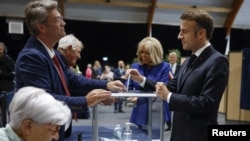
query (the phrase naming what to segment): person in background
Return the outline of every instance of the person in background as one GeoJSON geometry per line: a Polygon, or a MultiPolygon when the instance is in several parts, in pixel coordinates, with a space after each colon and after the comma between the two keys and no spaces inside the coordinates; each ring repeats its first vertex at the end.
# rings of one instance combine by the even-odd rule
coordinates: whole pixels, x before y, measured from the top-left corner
{"type": "MultiPolygon", "coordinates": [[[[126,79],[125,77],[124,74],[125,76],[126,67],[125,69],[125,64],[123,60],[119,60],[118,63],[117,69],[116,67],[114,70],[114,80],[121,80],[124,84],[126,79]]],[[[124,113],[124,111],[122,109],[123,99],[125,98],[119,97],[118,97],[114,103],[114,113],[120,112],[118,113],[124,113]]]]}
{"type": "Polygon", "coordinates": [[[14,87],[15,83],[14,82],[15,72],[14,70],[15,66],[15,62],[7,53],[7,48],[4,42],[0,42],[0,100],[2,116],[4,116],[6,117],[2,117],[2,122],[1,120],[0,126],[1,128],[1,125],[6,123],[7,121],[7,113],[8,106],[14,94],[14,87]],[[5,115],[4,113],[6,113],[6,116],[5,115]],[[5,93],[6,97],[4,95],[5,93]]]}
{"type": "Polygon", "coordinates": [[[130,64],[128,62],[125,66],[125,68],[126,70],[130,68],[130,64]]]}
{"type": "Polygon", "coordinates": [[[16,92],[10,104],[9,110],[10,114],[10,122],[4,127],[0,129],[0,140],[3,141],[48,141],[57,140],[59,137],[59,129],[65,127],[63,130],[66,129],[71,119],[71,112],[69,108],[66,104],[62,102],[57,100],[44,90],[36,87],[28,86],[20,89],[16,92]]]}
{"type": "MultiPolygon", "coordinates": [[[[120,81],[113,81],[109,82],[101,80],[87,79],[83,76],[75,75],[64,62],[58,51],[54,47],[59,40],[66,35],[65,29],[64,28],[66,24],[64,21],[62,16],[57,9],[57,1],[47,0],[43,0],[41,1],[32,1],[27,4],[25,8],[25,15],[26,25],[31,35],[31,36],[27,41],[23,49],[19,53],[16,61],[15,72],[16,90],[26,86],[32,86],[42,88],[59,100],[66,102],[73,112],[73,113],[81,111],[87,107],[96,105],[97,103],[101,103],[105,105],[109,105],[114,102],[114,98],[111,95],[111,91],[123,91],[126,89],[124,84],[120,81]],[[79,91],[83,91],[81,95],[79,95],[79,91]],[[76,91],[69,91],[73,89],[76,91]]],[[[59,141],[63,141],[65,137],[64,134],[64,130],[60,130],[59,141]]]]}
{"type": "Polygon", "coordinates": [[[59,40],[57,49],[61,54],[62,59],[63,61],[75,74],[79,75],[83,74],[82,73],[79,68],[77,64],[77,60],[81,59],[81,51],[82,51],[84,47],[83,43],[72,34],[68,34],[59,40]]]}
{"type": "Polygon", "coordinates": [[[4,43],[2,42],[0,42],[0,92],[4,92],[3,91],[7,92],[14,91],[14,82],[15,72],[14,70],[15,66],[15,62],[7,53],[7,49],[4,43]]]}
{"type": "MultiPolygon", "coordinates": [[[[164,83],[167,84],[169,80],[169,73],[171,70],[169,63],[165,62],[164,63],[163,56],[164,54],[162,46],[159,40],[153,37],[145,37],[138,43],[137,54],[137,58],[138,62],[131,64],[131,68],[126,71],[135,70],[137,71],[146,78],[151,79],[155,81],[159,81],[164,83]]],[[[131,101],[137,102],[136,103],[132,111],[130,119],[130,122],[136,124],[139,128],[140,129],[144,129],[145,127],[148,123],[148,99],[150,98],[140,97],[134,97],[130,99],[132,100],[131,101]]],[[[168,125],[169,129],[171,125],[171,114],[168,107],[168,104],[165,100],[164,105],[164,123],[165,121],[168,125]]],[[[134,81],[133,82],[133,78],[129,84],[129,89],[132,90],[141,90],[148,91],[144,89],[140,86],[138,82],[134,81]]],[[[149,91],[154,91],[155,90],[151,90],[149,91]]]]}
{"type": "MultiPolygon", "coordinates": [[[[81,59],[81,52],[84,48],[84,46],[82,42],[72,34],[69,34],[63,37],[59,40],[57,49],[60,53],[62,60],[68,67],[73,72],[77,75],[81,75],[82,74],[79,69],[78,65],[76,63],[78,59],[81,59]],[[73,67],[75,66],[76,68],[73,67]]],[[[74,90],[73,88],[72,92],[74,90]]]]}
{"type": "Polygon", "coordinates": [[[99,60],[95,60],[93,66],[93,74],[92,78],[96,79],[100,79],[100,77],[102,73],[103,69],[102,71],[102,67],[101,64],[99,60]]]}
{"type": "Polygon", "coordinates": [[[177,53],[173,51],[174,52],[170,52],[168,58],[169,64],[170,62],[171,71],[173,75],[173,76],[177,76],[176,75],[178,72],[181,66],[182,65],[178,64],[177,60],[178,62],[178,57],[177,53]]]}
{"type": "Polygon", "coordinates": [[[100,77],[100,79],[109,81],[113,81],[114,79],[114,75],[113,71],[112,71],[110,66],[109,65],[105,65],[104,67],[104,71],[102,73],[100,77]]]}
{"type": "Polygon", "coordinates": [[[125,82],[126,79],[124,75],[125,75],[126,67],[125,69],[125,64],[123,60],[119,60],[117,66],[118,64],[117,68],[115,68],[113,72],[114,72],[114,80],[119,80],[123,82],[125,82]]]}
{"type": "MultiPolygon", "coordinates": [[[[62,60],[68,67],[73,72],[77,75],[79,75],[82,73],[79,74],[79,68],[78,70],[73,67],[79,67],[75,65],[78,59],[81,59],[81,51],[83,50],[84,46],[82,42],[72,34],[69,34],[63,37],[59,40],[57,49],[60,53],[62,60]]],[[[89,107],[86,107],[81,110],[83,111],[78,112],[77,115],[78,118],[83,118],[81,117],[89,118],[90,116],[89,111],[89,107]]],[[[78,96],[80,96],[82,95],[82,91],[75,90],[73,87],[73,89],[69,88],[71,92],[78,96]]],[[[71,123],[70,126],[66,132],[65,135],[65,137],[69,137],[71,134],[72,130],[71,123]]]]}
{"type": "Polygon", "coordinates": [[[57,50],[61,53],[63,61],[65,62],[67,66],[71,67],[75,66],[78,59],[81,59],[81,52],[83,49],[83,43],[79,40],[72,34],[69,34],[63,37],[59,40],[57,50]]]}
{"type": "Polygon", "coordinates": [[[92,72],[93,74],[92,69],[92,65],[90,64],[88,64],[86,69],[85,72],[85,77],[89,79],[92,79],[92,72]]]}
{"type": "MultiPolygon", "coordinates": [[[[178,56],[176,52],[173,51],[169,53],[168,59],[171,69],[169,73],[169,77],[171,81],[177,74],[181,66],[181,65],[177,63],[178,57],[178,56]]],[[[167,120],[166,125],[168,125],[168,127],[164,130],[167,131],[171,130],[172,121],[168,121],[167,120]]]]}
{"type": "Polygon", "coordinates": [[[208,141],[208,125],[218,125],[218,110],[221,99],[228,82],[229,70],[229,66],[228,59],[223,55],[214,49],[209,40],[211,39],[214,29],[214,23],[213,18],[209,13],[204,10],[198,9],[192,9],[183,13],[180,18],[181,19],[180,30],[177,38],[181,40],[184,50],[192,50],[192,55],[184,61],[179,71],[179,75],[178,75],[166,85],[161,82],[156,82],[139,75],[139,74],[131,71],[131,78],[139,82],[146,89],[156,89],[156,94],[162,99],[168,102],[170,110],[173,110],[173,123],[170,141],[208,141]]]}

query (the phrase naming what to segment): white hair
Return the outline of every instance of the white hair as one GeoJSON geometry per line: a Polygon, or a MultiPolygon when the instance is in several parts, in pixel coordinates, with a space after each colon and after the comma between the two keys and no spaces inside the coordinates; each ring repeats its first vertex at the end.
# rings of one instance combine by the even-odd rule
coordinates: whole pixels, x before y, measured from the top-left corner
{"type": "Polygon", "coordinates": [[[63,37],[59,40],[58,47],[58,49],[65,49],[69,46],[72,46],[72,49],[75,50],[79,47],[80,47],[82,51],[83,47],[83,43],[79,40],[72,34],[68,34],[70,35],[67,35],[63,37]]]}
{"type": "Polygon", "coordinates": [[[87,67],[91,68],[93,66],[91,64],[87,64],[87,67]]]}
{"type": "Polygon", "coordinates": [[[71,112],[68,106],[64,103],[55,99],[53,96],[42,89],[30,86],[25,86],[27,87],[20,88],[15,94],[10,104],[9,110],[10,114],[10,126],[15,129],[19,129],[24,120],[29,119],[37,123],[43,124],[64,125],[65,125],[65,129],[67,129],[71,120],[72,116],[71,112]]]}

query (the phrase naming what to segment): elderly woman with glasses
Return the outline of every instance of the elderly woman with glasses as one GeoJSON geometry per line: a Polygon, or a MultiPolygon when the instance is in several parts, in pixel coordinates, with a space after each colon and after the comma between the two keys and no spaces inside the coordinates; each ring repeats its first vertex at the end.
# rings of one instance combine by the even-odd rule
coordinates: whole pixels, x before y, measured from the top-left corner
{"type": "Polygon", "coordinates": [[[3,141],[47,141],[58,140],[59,136],[58,130],[62,127],[60,126],[67,128],[71,120],[72,115],[70,110],[66,104],[60,101],[56,100],[53,96],[42,89],[34,87],[28,86],[20,89],[16,92],[12,100],[9,108],[10,116],[10,121],[5,128],[0,128],[0,140],[3,141]],[[62,125],[67,125],[63,126],[62,125]]]}

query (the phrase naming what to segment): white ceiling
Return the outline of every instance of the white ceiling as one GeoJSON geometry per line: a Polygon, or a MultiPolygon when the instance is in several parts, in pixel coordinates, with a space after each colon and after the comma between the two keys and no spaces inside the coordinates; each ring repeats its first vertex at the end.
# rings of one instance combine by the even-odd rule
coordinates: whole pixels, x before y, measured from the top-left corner
{"type": "MultiPolygon", "coordinates": [[[[60,0],[59,6],[62,10],[65,18],[75,20],[112,22],[129,23],[147,23],[169,25],[179,25],[179,18],[182,12],[186,9],[195,6],[206,9],[214,18],[216,27],[224,27],[227,19],[230,14],[228,11],[236,9],[234,2],[244,1],[240,8],[235,18],[232,15],[229,19],[233,20],[232,23],[232,28],[250,29],[250,20],[249,16],[250,12],[250,0],[60,0]],[[156,4],[155,9],[150,12],[150,6],[154,4],[154,1],[156,4]],[[150,14],[152,14],[152,20],[149,20],[150,14]]],[[[0,16],[4,16],[12,18],[15,17],[24,17],[24,10],[25,4],[30,0],[0,0],[0,16]]]]}

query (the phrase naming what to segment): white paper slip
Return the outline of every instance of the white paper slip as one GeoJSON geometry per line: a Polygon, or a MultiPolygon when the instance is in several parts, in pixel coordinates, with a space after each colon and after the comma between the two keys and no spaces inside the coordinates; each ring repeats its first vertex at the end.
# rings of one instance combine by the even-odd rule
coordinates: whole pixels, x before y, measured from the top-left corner
{"type": "Polygon", "coordinates": [[[158,96],[154,93],[145,93],[147,92],[143,93],[144,92],[140,93],[135,93],[123,92],[120,92],[116,93],[111,93],[111,96],[116,97],[156,97],[158,96]]]}
{"type": "Polygon", "coordinates": [[[127,91],[128,92],[129,91],[129,87],[131,75],[130,73],[128,76],[127,83],[127,87],[126,85],[127,91]]]}

